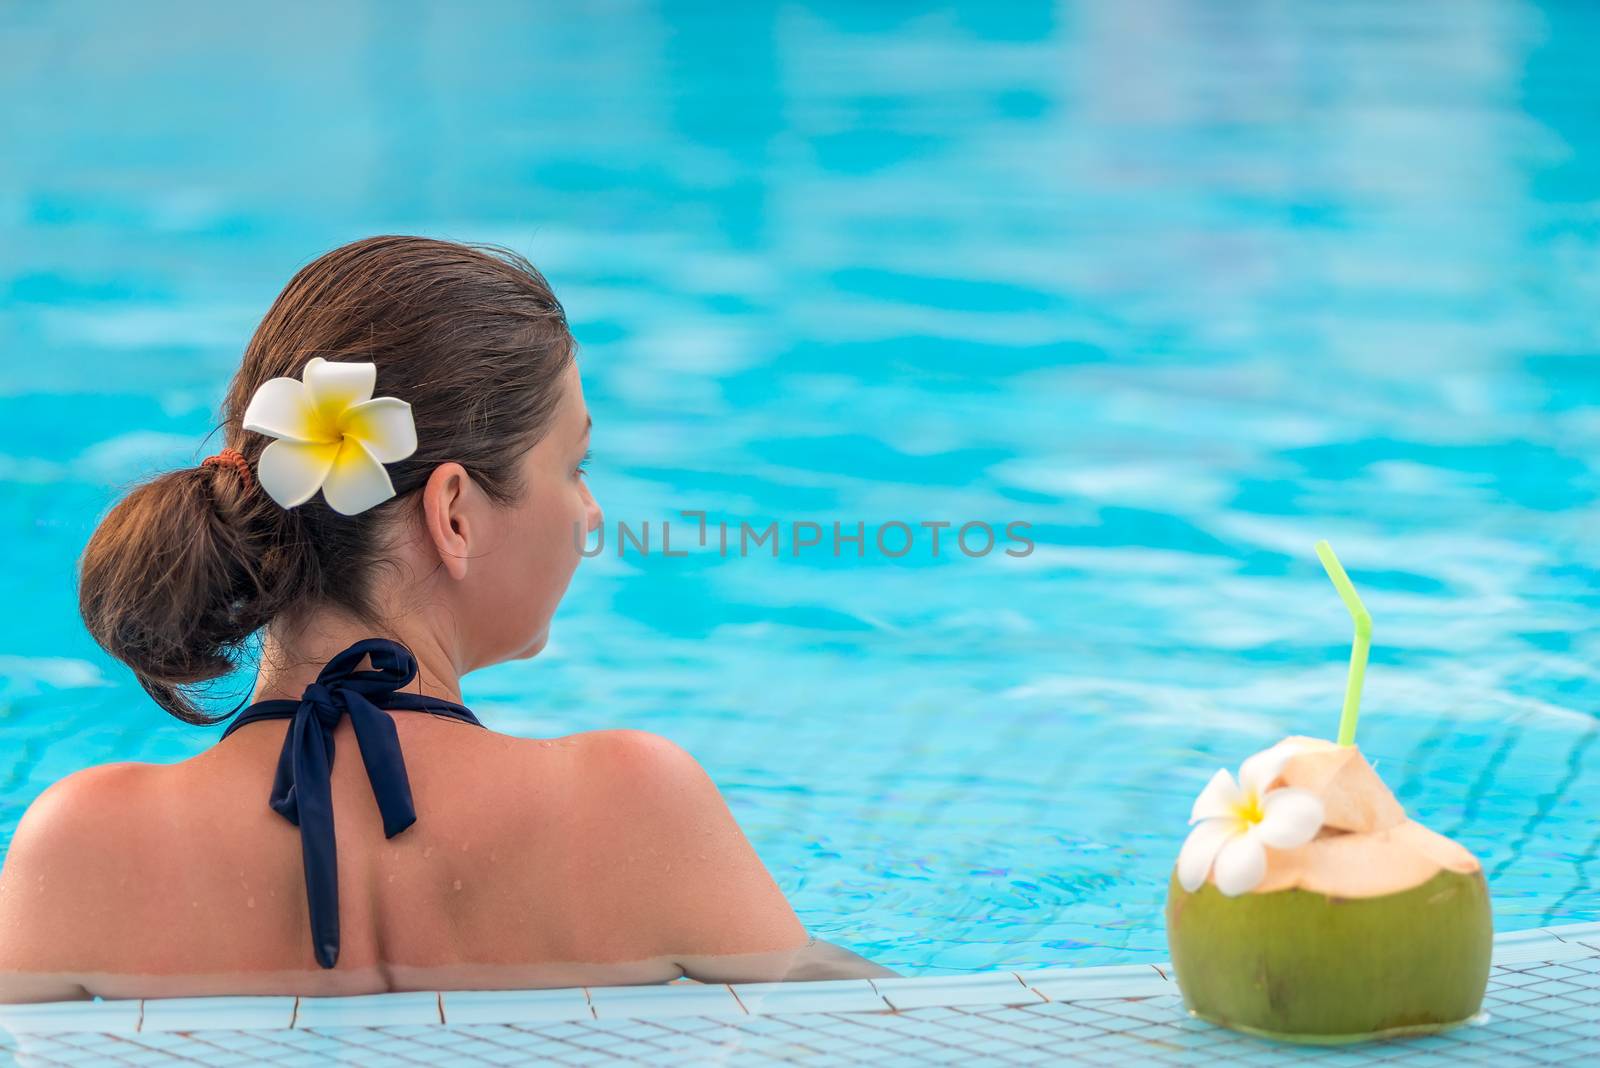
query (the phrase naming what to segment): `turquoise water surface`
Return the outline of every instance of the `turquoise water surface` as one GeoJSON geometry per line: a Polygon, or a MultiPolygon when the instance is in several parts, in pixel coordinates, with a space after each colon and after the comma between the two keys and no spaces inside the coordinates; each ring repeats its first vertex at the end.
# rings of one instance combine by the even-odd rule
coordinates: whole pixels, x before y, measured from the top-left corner
{"type": "Polygon", "coordinates": [[[216,407],[253,326],[287,277],[315,254],[369,233],[406,232],[510,244],[544,268],[571,312],[595,426],[592,484],[612,523],[658,524],[690,509],[733,524],[867,523],[868,549],[740,556],[672,536],[688,556],[608,552],[580,568],[545,656],[469,676],[465,698],[492,727],[541,736],[626,725],[667,734],[700,758],[809,928],[910,974],[1162,959],[1164,889],[1193,797],[1210,773],[1289,733],[1333,734],[1351,626],[1310,547],[1329,537],[1377,619],[1360,743],[1410,812],[1485,860],[1501,930],[1600,918],[1600,331],[1600,10],[1591,4],[1464,2],[965,4],[930,11],[841,4],[335,5],[16,4],[0,8],[0,546],[0,849],[33,796],[61,775],[105,760],[180,760],[217,737],[169,719],[85,635],[76,614],[72,566],[100,514],[137,477],[214,452],[216,407]],[[878,553],[871,530],[888,522],[1030,523],[1030,554],[878,553]]]}

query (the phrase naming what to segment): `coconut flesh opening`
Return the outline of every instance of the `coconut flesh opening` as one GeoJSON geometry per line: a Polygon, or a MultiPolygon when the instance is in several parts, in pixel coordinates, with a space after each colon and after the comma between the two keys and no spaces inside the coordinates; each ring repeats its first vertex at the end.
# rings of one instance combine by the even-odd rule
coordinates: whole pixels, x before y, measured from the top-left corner
{"type": "Polygon", "coordinates": [[[1359,898],[1389,895],[1418,886],[1444,870],[1467,874],[1481,870],[1478,861],[1466,848],[1406,817],[1404,810],[1355,746],[1341,746],[1327,740],[1295,736],[1279,743],[1296,749],[1268,788],[1293,785],[1315,793],[1324,802],[1324,824],[1313,841],[1291,850],[1269,849],[1266,875],[1252,892],[1263,893],[1298,888],[1334,897],[1359,898]]]}

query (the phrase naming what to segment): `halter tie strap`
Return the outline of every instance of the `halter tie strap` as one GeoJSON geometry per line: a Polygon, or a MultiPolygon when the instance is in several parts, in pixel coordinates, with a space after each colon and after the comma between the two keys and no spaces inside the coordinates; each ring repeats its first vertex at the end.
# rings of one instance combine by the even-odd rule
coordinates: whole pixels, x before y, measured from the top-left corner
{"type": "Polygon", "coordinates": [[[417,676],[417,660],[405,646],[386,638],[362,639],[331,659],[298,701],[284,699],[259,701],[243,709],[225,729],[224,738],[245,724],[265,719],[290,719],[269,798],[269,806],[300,830],[314,954],[321,968],[334,968],[339,952],[337,865],[330,778],[334,755],[334,732],[342,718],[349,716],[382,819],[385,838],[393,838],[415,823],[416,814],[395,723],[386,709],[424,711],[482,726],[464,705],[401,690],[417,676]],[[365,656],[371,656],[372,670],[355,670],[365,656]]]}

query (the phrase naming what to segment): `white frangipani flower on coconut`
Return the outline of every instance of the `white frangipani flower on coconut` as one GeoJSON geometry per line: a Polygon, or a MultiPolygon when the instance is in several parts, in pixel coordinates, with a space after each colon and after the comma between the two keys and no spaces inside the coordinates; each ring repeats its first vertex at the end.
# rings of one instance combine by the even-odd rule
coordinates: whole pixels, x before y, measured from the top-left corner
{"type": "Polygon", "coordinates": [[[1255,888],[1265,876],[1267,864],[1266,848],[1293,849],[1312,841],[1323,823],[1324,806],[1318,795],[1296,786],[1267,790],[1297,747],[1291,743],[1282,743],[1247,758],[1240,767],[1237,783],[1226,769],[1218,770],[1194,802],[1189,823],[1195,825],[1180,851],[1177,867],[1178,882],[1186,891],[1195,892],[1211,877],[1224,895],[1236,896],[1255,888]]]}
{"type": "Polygon", "coordinates": [[[302,504],[320,489],[329,507],[350,516],[391,498],[395,492],[384,464],[409,457],[418,447],[411,405],[394,397],[372,398],[377,370],[372,362],[330,362],[314,356],[302,371],[302,380],[281,376],[262,383],[249,402],[242,419],[243,429],[277,438],[262,453],[257,465],[258,480],[267,493],[286,509],[302,504]]]}

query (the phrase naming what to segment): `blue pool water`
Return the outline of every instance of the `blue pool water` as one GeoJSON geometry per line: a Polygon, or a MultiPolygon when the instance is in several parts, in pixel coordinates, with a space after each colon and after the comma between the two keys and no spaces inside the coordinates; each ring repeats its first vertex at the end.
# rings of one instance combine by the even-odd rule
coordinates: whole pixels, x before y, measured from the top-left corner
{"type": "Polygon", "coordinates": [[[1377,619],[1360,742],[1410,812],[1485,860],[1501,930],[1600,918],[1600,356],[1600,73],[1594,5],[1515,2],[964,5],[919,14],[850,3],[445,6],[374,3],[319,5],[7,5],[0,9],[0,547],[0,848],[28,802],[53,779],[98,761],[182,759],[216,737],[168,719],[85,637],[75,613],[71,568],[98,515],[132,479],[213,452],[214,409],[254,323],[291,272],[318,252],[372,232],[413,232],[514,245],[545,268],[572,313],[595,424],[593,485],[611,520],[655,524],[691,509],[734,523],[1030,522],[1032,554],[866,556],[603,555],[580,569],[545,657],[469,676],[465,697],[493,727],[542,735],[628,725],[667,734],[701,758],[808,927],[911,974],[1163,958],[1161,903],[1192,797],[1209,773],[1288,733],[1333,733],[1351,625],[1310,548],[1331,538],[1377,619]]]}

